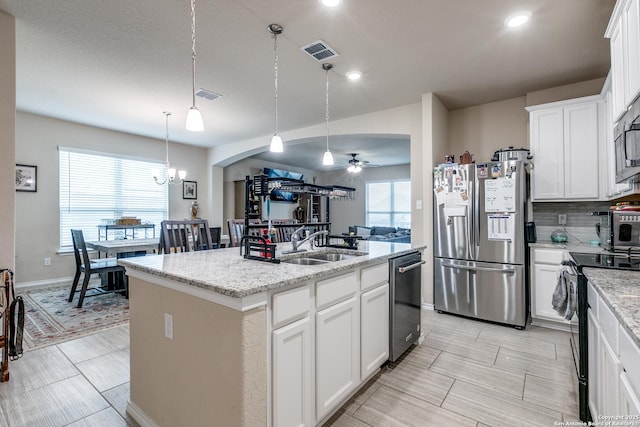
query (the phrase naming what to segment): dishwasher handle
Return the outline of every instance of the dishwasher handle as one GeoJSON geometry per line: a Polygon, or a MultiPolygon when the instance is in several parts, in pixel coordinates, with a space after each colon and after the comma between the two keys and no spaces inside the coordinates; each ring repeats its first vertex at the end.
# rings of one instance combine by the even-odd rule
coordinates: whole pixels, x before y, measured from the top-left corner
{"type": "Polygon", "coordinates": [[[443,267],[452,268],[456,268],[465,270],[476,271],[484,271],[501,272],[506,274],[510,274],[515,273],[515,270],[510,268],[506,269],[499,268],[479,267],[475,267],[462,265],[450,264],[443,264],[442,263],[443,267]]]}
{"type": "Polygon", "coordinates": [[[404,273],[408,271],[416,268],[421,266],[421,265],[426,263],[426,261],[422,260],[416,263],[406,266],[400,267],[398,269],[399,273],[404,273]]]}

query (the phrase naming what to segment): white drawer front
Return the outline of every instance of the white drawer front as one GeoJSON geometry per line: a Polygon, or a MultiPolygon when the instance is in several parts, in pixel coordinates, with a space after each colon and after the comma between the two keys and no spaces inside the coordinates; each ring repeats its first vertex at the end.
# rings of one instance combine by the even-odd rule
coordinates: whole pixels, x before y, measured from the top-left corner
{"type": "Polygon", "coordinates": [[[552,249],[534,249],[533,253],[534,263],[544,263],[549,264],[560,265],[565,258],[566,251],[562,250],[552,249]]]}
{"type": "Polygon", "coordinates": [[[297,319],[303,317],[309,313],[311,300],[311,288],[309,284],[301,287],[278,293],[273,295],[273,324],[274,328],[286,323],[297,319]]]}
{"type": "Polygon", "coordinates": [[[599,320],[602,332],[606,337],[616,355],[619,355],[619,341],[618,337],[619,331],[619,323],[615,316],[604,300],[600,300],[599,307],[599,320]]]}
{"type": "Polygon", "coordinates": [[[593,314],[596,319],[600,318],[599,317],[598,312],[599,301],[600,299],[598,294],[594,286],[594,285],[589,282],[588,284],[587,291],[587,296],[589,305],[593,311],[593,314]]]}
{"type": "Polygon", "coordinates": [[[361,276],[361,289],[363,292],[376,286],[385,283],[389,280],[389,270],[388,263],[386,262],[375,266],[369,267],[362,269],[361,276]]]}
{"type": "Polygon", "coordinates": [[[351,296],[357,292],[358,288],[358,282],[356,272],[350,273],[317,282],[316,295],[316,307],[320,309],[330,304],[338,302],[351,296]]]}
{"type": "Polygon", "coordinates": [[[620,357],[623,367],[627,374],[627,378],[636,395],[640,395],[640,349],[624,329],[621,325],[619,328],[619,347],[620,357]]]}

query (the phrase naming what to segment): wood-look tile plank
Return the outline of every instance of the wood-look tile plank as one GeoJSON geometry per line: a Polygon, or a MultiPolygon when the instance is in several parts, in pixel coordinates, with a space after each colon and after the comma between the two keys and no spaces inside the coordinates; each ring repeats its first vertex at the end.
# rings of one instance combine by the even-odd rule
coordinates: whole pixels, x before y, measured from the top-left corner
{"type": "Polygon", "coordinates": [[[127,419],[126,409],[128,402],[130,398],[130,382],[126,382],[126,383],[105,391],[102,394],[113,407],[123,418],[127,419]]]}
{"type": "Polygon", "coordinates": [[[400,363],[411,364],[417,365],[424,368],[428,368],[436,359],[440,353],[440,350],[436,349],[426,346],[423,341],[422,345],[415,346],[404,354],[402,358],[400,363]]]}
{"type": "Polygon", "coordinates": [[[371,426],[417,426],[421,427],[428,426],[476,427],[476,421],[443,409],[437,406],[384,386],[381,386],[352,416],[371,426]]]}
{"type": "Polygon", "coordinates": [[[534,338],[529,337],[525,331],[521,331],[505,327],[501,329],[493,328],[486,328],[482,330],[478,336],[477,340],[483,342],[495,345],[542,356],[552,358],[556,358],[556,348],[554,343],[549,342],[534,338]]]}
{"type": "Polygon", "coordinates": [[[394,367],[384,370],[378,381],[381,384],[414,397],[439,406],[443,401],[454,380],[452,377],[428,370],[428,366],[422,367],[409,363],[403,362],[394,367]]]}
{"type": "Polygon", "coordinates": [[[463,340],[453,337],[440,331],[432,331],[424,340],[423,345],[429,347],[444,351],[451,353],[487,364],[493,364],[497,355],[499,347],[485,342],[471,341],[469,339],[463,340]]]}
{"type": "Polygon", "coordinates": [[[91,385],[81,374],[76,376],[4,399],[2,403],[7,413],[9,426],[63,426],[86,417],[109,407],[108,403],[91,385]]]}
{"type": "Polygon", "coordinates": [[[76,366],[96,388],[100,392],[105,391],[130,381],[130,365],[129,348],[127,348],[79,363],[76,366]]]}
{"type": "Polygon", "coordinates": [[[10,381],[2,383],[0,383],[0,397],[5,398],[12,396],[69,378],[79,374],[79,372],[69,360],[53,345],[51,349],[39,349],[32,352],[28,352],[20,359],[10,362],[10,381]]]}
{"type": "Polygon", "coordinates": [[[462,381],[456,380],[441,408],[443,408],[494,427],[503,426],[534,426],[548,427],[561,420],[561,413],[523,401],[516,397],[501,392],[495,388],[483,387],[462,381]]]}
{"type": "Polygon", "coordinates": [[[74,340],[58,344],[58,348],[74,363],[78,363],[129,347],[129,330],[128,325],[114,328],[74,340]]]}
{"type": "Polygon", "coordinates": [[[125,421],[112,407],[105,409],[80,420],[68,425],[67,427],[106,427],[104,426],[113,427],[127,427],[127,423],[125,421]]]}
{"type": "Polygon", "coordinates": [[[524,400],[535,404],[556,410],[560,412],[576,416],[578,412],[576,391],[571,382],[562,384],[532,375],[527,374],[525,379],[524,400]]]}
{"type": "Polygon", "coordinates": [[[347,414],[353,414],[381,385],[378,381],[380,377],[381,373],[378,373],[361,388],[348,402],[343,405],[342,410],[347,414]]]}
{"type": "Polygon", "coordinates": [[[522,398],[524,383],[524,373],[515,373],[511,371],[473,361],[450,353],[442,352],[441,354],[431,367],[430,370],[444,375],[489,388],[494,388],[502,392],[522,398]]]}
{"type": "Polygon", "coordinates": [[[514,350],[502,347],[499,352],[494,366],[518,372],[528,373],[562,384],[568,384],[575,380],[575,372],[574,368],[560,361],[532,354],[514,350]]]}
{"type": "Polygon", "coordinates": [[[332,416],[329,420],[321,425],[324,427],[371,427],[368,425],[349,414],[343,411],[339,411],[332,416]]]}

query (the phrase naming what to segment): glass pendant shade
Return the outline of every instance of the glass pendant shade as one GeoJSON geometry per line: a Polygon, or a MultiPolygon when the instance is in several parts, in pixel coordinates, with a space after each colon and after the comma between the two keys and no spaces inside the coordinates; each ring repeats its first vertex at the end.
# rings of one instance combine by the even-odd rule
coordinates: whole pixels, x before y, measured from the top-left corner
{"type": "Polygon", "coordinates": [[[171,114],[170,112],[162,112],[165,116],[166,135],[165,142],[165,153],[166,157],[165,166],[165,174],[161,180],[160,177],[160,171],[154,167],[152,170],[152,176],[157,184],[162,185],[166,184],[173,185],[177,185],[182,183],[186,177],[186,171],[184,170],[177,171],[175,168],[171,167],[171,164],[169,160],[169,130],[168,119],[171,114]],[[179,177],[179,181],[176,180],[176,171],[179,177]]]}
{"type": "Polygon", "coordinates": [[[334,164],[334,160],[332,154],[330,150],[328,150],[324,153],[323,160],[323,165],[328,166],[332,165],[334,164]]]}
{"type": "Polygon", "coordinates": [[[274,152],[279,153],[283,152],[283,142],[281,138],[278,134],[274,134],[271,141],[270,146],[270,152],[274,152]]]}
{"type": "Polygon", "coordinates": [[[184,180],[186,177],[186,171],[184,170],[180,170],[179,172],[178,170],[178,175],[180,179],[180,180],[184,180]]]}
{"type": "Polygon", "coordinates": [[[187,115],[186,124],[186,129],[190,131],[199,132],[203,131],[204,129],[203,119],[201,114],[198,108],[194,104],[189,110],[187,115]]]}

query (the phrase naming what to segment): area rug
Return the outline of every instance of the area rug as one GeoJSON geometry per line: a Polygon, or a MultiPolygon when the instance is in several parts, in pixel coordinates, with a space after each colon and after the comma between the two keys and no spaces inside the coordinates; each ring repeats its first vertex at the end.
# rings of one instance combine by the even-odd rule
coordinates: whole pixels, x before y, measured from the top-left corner
{"type": "Polygon", "coordinates": [[[85,298],[82,308],[77,308],[78,294],[74,297],[73,303],[67,301],[71,285],[66,285],[28,290],[15,292],[24,299],[25,309],[24,339],[23,343],[25,351],[60,343],[124,324],[129,321],[129,301],[123,296],[118,293],[107,294],[85,298]]]}

